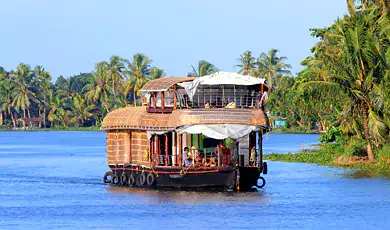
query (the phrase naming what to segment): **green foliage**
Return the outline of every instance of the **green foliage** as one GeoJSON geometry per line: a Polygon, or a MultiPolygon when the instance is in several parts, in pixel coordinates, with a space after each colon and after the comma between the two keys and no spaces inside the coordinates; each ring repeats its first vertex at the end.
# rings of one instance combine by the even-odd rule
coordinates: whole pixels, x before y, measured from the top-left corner
{"type": "Polygon", "coordinates": [[[310,150],[305,152],[293,154],[294,153],[282,154],[267,154],[263,156],[265,160],[286,162],[309,163],[321,165],[334,166],[339,166],[341,162],[342,166],[355,168],[375,170],[390,170],[390,145],[385,145],[377,151],[376,162],[372,163],[360,163],[348,164],[347,160],[351,157],[365,155],[365,144],[364,140],[350,139],[340,136],[339,140],[334,143],[323,144],[319,146],[319,150],[310,150]],[[343,161],[339,162],[339,157],[342,157],[343,161]]]}
{"type": "Polygon", "coordinates": [[[200,60],[196,69],[192,64],[192,72],[188,73],[187,76],[190,77],[201,77],[207,75],[209,75],[218,71],[218,69],[212,64],[204,60],[200,60]]]}
{"type": "Polygon", "coordinates": [[[342,135],[342,133],[340,129],[336,127],[333,126],[329,128],[326,133],[320,135],[319,140],[320,142],[325,143],[330,143],[336,141],[336,138],[341,135],[342,135]]]}

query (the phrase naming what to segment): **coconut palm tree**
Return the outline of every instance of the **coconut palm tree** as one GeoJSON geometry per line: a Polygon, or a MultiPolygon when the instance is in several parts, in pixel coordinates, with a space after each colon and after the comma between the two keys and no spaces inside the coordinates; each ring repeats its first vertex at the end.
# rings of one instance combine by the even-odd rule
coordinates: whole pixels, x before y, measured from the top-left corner
{"type": "Polygon", "coordinates": [[[73,94],[73,103],[71,107],[71,117],[72,115],[71,121],[75,123],[76,123],[76,127],[79,127],[81,121],[81,124],[84,124],[84,122],[94,116],[94,111],[96,110],[96,106],[94,104],[88,105],[86,99],[84,98],[79,94],[75,94],[74,96],[73,94]]]}
{"type": "Polygon", "coordinates": [[[157,68],[159,67],[151,67],[149,70],[150,73],[149,74],[150,76],[148,77],[152,80],[160,78],[164,76],[165,74],[164,70],[162,69],[157,68]]]}
{"type": "Polygon", "coordinates": [[[133,92],[134,106],[136,106],[136,97],[143,85],[150,80],[150,65],[152,61],[150,58],[143,54],[138,53],[133,56],[133,59],[131,63],[129,61],[127,68],[128,69],[124,71],[127,76],[127,78],[125,82],[125,87],[124,94],[126,98],[132,89],[133,92]]]}
{"type": "Polygon", "coordinates": [[[291,74],[291,72],[287,69],[291,69],[291,65],[283,63],[287,60],[287,58],[283,56],[278,58],[277,53],[280,52],[276,49],[272,49],[267,53],[269,54],[263,53],[261,53],[259,58],[257,59],[256,66],[257,64],[259,70],[255,71],[255,75],[260,76],[264,76],[267,80],[267,81],[271,88],[275,84],[273,83],[279,84],[280,82],[281,77],[286,74],[291,74]]]}
{"type": "Polygon", "coordinates": [[[105,70],[105,69],[104,65],[100,63],[101,64],[97,64],[96,68],[96,72],[92,73],[92,76],[89,77],[89,83],[83,87],[83,91],[88,91],[85,95],[89,102],[89,103],[93,103],[98,104],[105,108],[106,112],[109,112],[111,108],[110,103],[111,94],[112,90],[109,84],[109,76],[105,70]]]}
{"type": "Polygon", "coordinates": [[[54,123],[56,121],[60,123],[63,127],[67,127],[70,120],[71,114],[71,112],[70,111],[60,107],[55,110],[55,112],[49,114],[48,119],[54,123]]]}
{"type": "MultiPolygon", "coordinates": [[[[38,96],[40,103],[38,104],[42,105],[43,109],[42,113],[43,117],[43,122],[45,128],[46,126],[46,116],[48,104],[47,100],[47,96],[48,90],[52,87],[51,80],[52,78],[49,72],[48,72],[43,68],[44,67],[39,65],[34,68],[34,73],[36,77],[36,83],[38,86],[38,96]]],[[[39,109],[39,113],[41,114],[40,110],[42,109],[40,107],[39,109]]]]}
{"type": "Polygon", "coordinates": [[[303,84],[302,88],[310,90],[316,94],[321,95],[328,100],[332,100],[342,93],[344,97],[344,109],[342,113],[342,126],[347,132],[351,132],[361,137],[365,140],[367,153],[369,160],[375,160],[371,140],[378,144],[384,139],[384,135],[388,133],[388,129],[380,115],[376,111],[377,104],[384,104],[382,99],[386,97],[381,91],[379,84],[383,78],[390,70],[389,66],[390,60],[387,56],[389,40],[385,31],[381,24],[382,16],[382,10],[377,4],[377,7],[369,6],[365,6],[357,13],[356,7],[352,0],[348,0],[348,8],[350,12],[350,16],[339,20],[322,34],[322,39],[315,49],[316,59],[321,64],[321,68],[326,71],[329,81],[313,81],[303,84]]]}
{"type": "Polygon", "coordinates": [[[186,76],[193,77],[201,77],[203,76],[212,74],[218,71],[218,69],[212,64],[204,60],[200,60],[196,69],[192,64],[192,72],[188,73],[188,75],[186,76]]]}
{"type": "Polygon", "coordinates": [[[244,53],[239,56],[241,57],[236,60],[240,63],[234,66],[235,67],[240,67],[240,69],[238,72],[238,73],[246,75],[250,75],[252,72],[252,71],[256,69],[256,58],[252,56],[252,52],[250,51],[245,51],[244,53]]]}
{"type": "Polygon", "coordinates": [[[123,59],[118,56],[111,56],[109,62],[102,62],[104,63],[103,65],[107,68],[105,68],[108,72],[109,78],[112,83],[112,94],[115,100],[116,97],[116,94],[117,86],[120,86],[120,83],[122,80],[123,79],[122,72],[125,68],[125,61],[127,61],[123,59]]]}
{"type": "Polygon", "coordinates": [[[13,94],[14,86],[14,84],[12,80],[8,78],[5,78],[0,80],[0,113],[5,113],[5,118],[7,114],[11,117],[11,118],[13,125],[14,128],[16,128],[16,121],[14,117],[13,106],[12,104],[14,92],[13,94]]]}
{"type": "MultiPolygon", "coordinates": [[[[31,118],[30,107],[32,101],[37,101],[37,98],[34,92],[32,92],[29,88],[33,78],[32,77],[33,73],[31,70],[30,66],[22,63],[17,66],[17,71],[10,74],[16,86],[15,89],[15,95],[13,99],[12,105],[15,109],[23,112],[23,117],[26,118],[28,117],[31,118]],[[27,111],[27,116],[26,114],[27,111]]],[[[25,121],[23,121],[23,128],[25,128],[25,121]]],[[[30,122],[30,126],[32,125],[30,122]]]]}

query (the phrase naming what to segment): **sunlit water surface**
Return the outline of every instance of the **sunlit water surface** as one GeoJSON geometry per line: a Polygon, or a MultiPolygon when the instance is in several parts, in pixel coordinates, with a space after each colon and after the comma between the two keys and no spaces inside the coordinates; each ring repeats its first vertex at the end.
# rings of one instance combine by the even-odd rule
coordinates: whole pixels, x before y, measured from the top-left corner
{"type": "MultiPolygon", "coordinates": [[[[85,229],[89,228],[104,229],[263,229],[287,228],[304,229],[388,229],[390,222],[390,181],[386,178],[387,174],[373,175],[369,172],[304,164],[269,162],[269,174],[265,176],[267,183],[265,188],[254,192],[240,193],[171,191],[157,191],[138,189],[115,188],[102,183],[102,176],[107,169],[105,150],[105,134],[100,132],[0,132],[0,229],[85,229]]],[[[280,152],[299,151],[305,145],[316,143],[317,135],[277,134],[269,134],[264,143],[264,152],[280,152]]]]}

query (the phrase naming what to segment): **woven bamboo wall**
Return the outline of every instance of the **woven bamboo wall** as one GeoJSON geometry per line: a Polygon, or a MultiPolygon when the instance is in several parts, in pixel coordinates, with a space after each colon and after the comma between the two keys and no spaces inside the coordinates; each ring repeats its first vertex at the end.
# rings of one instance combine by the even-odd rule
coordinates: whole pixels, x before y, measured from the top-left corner
{"type": "Polygon", "coordinates": [[[146,131],[132,131],[131,147],[132,153],[132,162],[130,163],[135,164],[148,165],[150,164],[149,159],[150,147],[150,143],[147,137],[147,135],[146,131]]]}
{"type": "Polygon", "coordinates": [[[122,164],[129,163],[130,161],[130,150],[131,146],[130,144],[131,136],[131,132],[127,130],[112,130],[107,133],[107,137],[106,142],[107,150],[108,164],[122,164]]]}

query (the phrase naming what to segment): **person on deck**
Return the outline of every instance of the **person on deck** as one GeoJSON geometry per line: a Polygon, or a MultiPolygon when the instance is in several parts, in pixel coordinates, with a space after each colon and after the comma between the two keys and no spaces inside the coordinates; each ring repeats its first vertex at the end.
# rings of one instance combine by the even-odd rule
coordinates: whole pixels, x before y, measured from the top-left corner
{"type": "Polygon", "coordinates": [[[225,108],[236,108],[236,103],[233,101],[230,102],[230,103],[225,106],[225,108]]]}
{"type": "Polygon", "coordinates": [[[187,167],[191,166],[193,164],[192,153],[190,152],[189,151],[188,156],[184,162],[184,166],[187,167]]]}
{"type": "MultiPolygon", "coordinates": [[[[189,157],[188,156],[189,148],[188,147],[184,147],[183,152],[183,154],[182,159],[185,160],[189,157]]],[[[184,162],[183,163],[184,165],[184,162]]]]}

